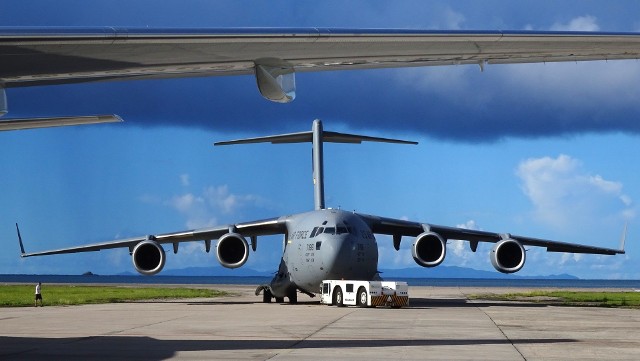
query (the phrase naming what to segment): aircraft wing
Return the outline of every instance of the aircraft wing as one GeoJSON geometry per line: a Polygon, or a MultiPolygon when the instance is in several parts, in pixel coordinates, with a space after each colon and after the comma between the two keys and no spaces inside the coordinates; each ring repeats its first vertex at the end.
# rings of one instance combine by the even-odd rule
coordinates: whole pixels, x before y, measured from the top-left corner
{"type": "Polygon", "coordinates": [[[255,237],[260,236],[286,233],[286,218],[281,217],[242,223],[225,225],[214,227],[168,233],[153,235],[148,235],[104,242],[59,249],[26,253],[24,247],[18,226],[16,225],[21,251],[21,257],[27,257],[60,254],[97,251],[116,248],[123,248],[127,247],[131,250],[138,244],[146,240],[153,240],[159,244],[174,244],[174,249],[178,249],[176,244],[183,242],[202,241],[209,242],[231,232],[237,233],[243,236],[252,238],[252,245],[255,251],[255,237]]]}
{"type": "Polygon", "coordinates": [[[0,88],[4,88],[111,80],[255,74],[261,94],[268,99],[279,102],[290,102],[295,96],[294,71],[310,71],[471,64],[498,64],[622,59],[638,59],[640,55],[640,33],[494,31],[444,31],[383,29],[342,29],[320,28],[287,29],[269,28],[211,29],[158,29],[102,27],[94,28],[47,27],[43,28],[13,27],[0,27],[0,88]]]}
{"type": "Polygon", "coordinates": [[[48,118],[35,118],[13,119],[8,119],[0,121],[0,131],[17,130],[66,126],[103,123],[118,122],[123,122],[122,118],[116,115],[97,115],[95,116],[60,117],[48,118]]]}
{"type": "Polygon", "coordinates": [[[510,239],[515,240],[524,246],[546,247],[548,252],[580,253],[609,255],[624,254],[624,234],[621,242],[620,249],[614,249],[590,246],[586,245],[553,241],[504,233],[499,233],[437,225],[359,214],[368,223],[371,228],[373,233],[390,235],[394,236],[394,247],[399,250],[400,240],[401,236],[411,236],[415,237],[424,232],[433,232],[438,234],[446,240],[462,240],[470,242],[473,250],[477,246],[478,242],[483,242],[496,243],[505,239],[510,239]]]}

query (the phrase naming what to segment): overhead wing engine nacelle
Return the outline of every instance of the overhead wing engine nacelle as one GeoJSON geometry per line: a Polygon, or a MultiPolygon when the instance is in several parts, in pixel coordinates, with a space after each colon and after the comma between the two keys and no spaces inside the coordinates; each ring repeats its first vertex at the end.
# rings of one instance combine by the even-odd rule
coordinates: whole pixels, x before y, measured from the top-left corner
{"type": "Polygon", "coordinates": [[[526,258],[526,253],[524,248],[520,242],[512,239],[504,239],[495,244],[490,254],[491,263],[496,270],[503,273],[513,273],[519,271],[524,265],[526,258]]]}
{"type": "Polygon", "coordinates": [[[244,237],[237,233],[228,233],[219,238],[217,243],[216,252],[217,258],[221,265],[227,268],[239,268],[247,262],[249,254],[249,247],[248,243],[244,237]]]}
{"type": "Polygon", "coordinates": [[[164,249],[156,242],[152,240],[146,240],[137,244],[133,249],[132,254],[132,258],[135,270],[144,275],[155,275],[163,269],[166,259],[164,249]]]}
{"type": "Polygon", "coordinates": [[[412,255],[417,264],[424,267],[434,267],[440,265],[446,257],[446,243],[439,234],[431,232],[426,232],[417,236],[412,246],[412,255]]]}

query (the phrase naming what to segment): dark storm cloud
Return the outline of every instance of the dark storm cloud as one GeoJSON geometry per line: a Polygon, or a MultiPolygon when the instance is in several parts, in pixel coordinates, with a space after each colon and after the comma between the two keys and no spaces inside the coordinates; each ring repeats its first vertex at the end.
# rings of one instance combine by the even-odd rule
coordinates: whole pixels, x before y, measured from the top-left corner
{"type": "MultiPolygon", "coordinates": [[[[525,138],[568,135],[589,132],[616,132],[639,133],[637,104],[640,86],[626,84],[621,86],[605,75],[590,81],[598,67],[588,69],[564,80],[562,72],[548,72],[545,81],[536,80],[539,69],[530,73],[507,70],[495,65],[482,74],[477,70],[388,70],[298,74],[298,98],[291,104],[274,104],[261,99],[251,76],[91,84],[25,89],[8,89],[10,115],[16,117],[108,113],[117,113],[127,120],[125,126],[154,126],[173,125],[223,131],[255,130],[294,131],[307,126],[312,118],[319,118],[334,122],[341,122],[354,129],[378,130],[383,133],[412,132],[434,138],[468,142],[491,142],[507,137],[525,138]]],[[[547,1],[422,1],[417,0],[394,3],[326,1],[321,3],[256,1],[249,3],[241,1],[162,1],[94,1],[88,6],[75,1],[27,1],[4,8],[0,15],[0,23],[9,26],[234,27],[313,27],[519,30],[524,29],[547,30],[581,16],[590,15],[601,31],[637,31],[638,4],[634,1],[622,1],[605,5],[597,0],[547,1]]],[[[640,71],[635,70],[627,79],[640,78],[640,71]]]]}

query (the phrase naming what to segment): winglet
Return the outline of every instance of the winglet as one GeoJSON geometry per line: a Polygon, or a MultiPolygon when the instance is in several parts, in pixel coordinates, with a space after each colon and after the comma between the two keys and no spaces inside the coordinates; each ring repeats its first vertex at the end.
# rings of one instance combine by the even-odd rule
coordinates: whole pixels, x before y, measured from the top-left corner
{"type": "Polygon", "coordinates": [[[625,253],[625,250],[624,250],[626,239],[628,222],[625,222],[625,224],[621,239],[620,244],[620,248],[618,249],[622,252],[620,253],[625,253]]]}
{"type": "Polygon", "coordinates": [[[16,223],[16,227],[17,233],[18,238],[21,251],[21,257],[25,257],[26,252],[25,252],[21,236],[18,225],[18,223],[16,223]]]}

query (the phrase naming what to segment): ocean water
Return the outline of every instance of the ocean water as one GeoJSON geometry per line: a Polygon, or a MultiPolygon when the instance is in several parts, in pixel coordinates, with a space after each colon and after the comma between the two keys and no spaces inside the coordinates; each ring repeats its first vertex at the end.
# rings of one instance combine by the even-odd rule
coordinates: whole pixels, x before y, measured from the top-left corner
{"type": "MultiPolygon", "coordinates": [[[[90,275],[0,275],[0,283],[35,283],[40,282],[44,283],[97,284],[227,284],[258,285],[268,283],[272,277],[238,277],[194,276],[144,276],[132,275],[124,276],[108,275],[104,276],[90,275]]],[[[511,287],[534,288],[605,288],[628,289],[640,289],[640,280],[598,280],[554,279],[485,279],[453,278],[392,278],[397,281],[405,281],[411,286],[473,287],[511,287]]]]}

